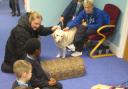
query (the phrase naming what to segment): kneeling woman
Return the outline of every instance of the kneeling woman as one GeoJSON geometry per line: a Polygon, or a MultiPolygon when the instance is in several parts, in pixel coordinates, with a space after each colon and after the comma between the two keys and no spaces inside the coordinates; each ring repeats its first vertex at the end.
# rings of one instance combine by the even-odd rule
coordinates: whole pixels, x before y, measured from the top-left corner
{"type": "Polygon", "coordinates": [[[13,73],[12,67],[14,62],[18,60],[19,59],[24,58],[25,55],[24,46],[27,40],[31,39],[32,38],[38,38],[38,36],[46,36],[52,33],[53,33],[56,28],[57,27],[45,27],[42,25],[41,24],[42,20],[42,16],[39,13],[35,12],[32,12],[28,13],[22,16],[21,17],[19,20],[17,26],[13,28],[7,41],[5,51],[4,62],[2,63],[1,70],[6,73],[13,73]]]}

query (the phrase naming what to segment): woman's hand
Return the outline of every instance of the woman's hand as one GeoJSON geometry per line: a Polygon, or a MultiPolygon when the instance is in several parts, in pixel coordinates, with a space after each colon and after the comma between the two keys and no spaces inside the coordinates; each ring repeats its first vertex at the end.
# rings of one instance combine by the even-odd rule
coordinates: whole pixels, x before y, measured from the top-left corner
{"type": "Polygon", "coordinates": [[[63,22],[64,21],[64,17],[61,17],[60,20],[60,22],[63,22]]]}

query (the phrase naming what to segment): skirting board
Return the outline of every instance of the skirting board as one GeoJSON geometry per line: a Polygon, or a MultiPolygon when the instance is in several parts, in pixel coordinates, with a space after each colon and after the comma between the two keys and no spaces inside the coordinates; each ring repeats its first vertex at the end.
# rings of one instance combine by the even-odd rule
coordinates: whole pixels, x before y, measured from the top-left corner
{"type": "Polygon", "coordinates": [[[119,47],[114,44],[108,40],[107,41],[109,44],[109,46],[112,52],[119,58],[123,58],[124,57],[119,54],[120,53],[119,48],[119,47]]]}

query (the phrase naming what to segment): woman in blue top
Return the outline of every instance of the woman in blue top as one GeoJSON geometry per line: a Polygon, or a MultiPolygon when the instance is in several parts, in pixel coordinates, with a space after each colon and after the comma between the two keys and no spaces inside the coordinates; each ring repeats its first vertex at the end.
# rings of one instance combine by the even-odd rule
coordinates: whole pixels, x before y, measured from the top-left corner
{"type": "Polygon", "coordinates": [[[110,19],[107,13],[95,7],[94,8],[93,0],[84,0],[84,10],[80,12],[80,14],[73,20],[69,22],[64,30],[68,30],[72,28],[72,27],[79,26],[79,27],[76,34],[73,44],[73,45],[68,46],[69,49],[74,50],[76,51],[70,55],[72,56],[81,56],[82,54],[83,46],[86,41],[87,43],[88,38],[87,40],[88,35],[93,34],[91,33],[96,33],[96,30],[100,27],[105,24],[109,24],[110,20],[110,19]]]}

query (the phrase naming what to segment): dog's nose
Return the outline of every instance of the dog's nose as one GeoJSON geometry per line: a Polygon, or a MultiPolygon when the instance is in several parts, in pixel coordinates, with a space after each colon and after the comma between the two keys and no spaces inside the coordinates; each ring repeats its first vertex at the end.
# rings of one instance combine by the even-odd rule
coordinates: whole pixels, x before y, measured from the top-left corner
{"type": "Polygon", "coordinates": [[[57,40],[59,41],[55,41],[58,43],[60,43],[60,40],[57,40]]]}
{"type": "Polygon", "coordinates": [[[57,42],[60,43],[60,41],[57,42]]]}

